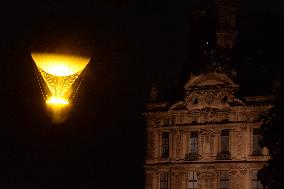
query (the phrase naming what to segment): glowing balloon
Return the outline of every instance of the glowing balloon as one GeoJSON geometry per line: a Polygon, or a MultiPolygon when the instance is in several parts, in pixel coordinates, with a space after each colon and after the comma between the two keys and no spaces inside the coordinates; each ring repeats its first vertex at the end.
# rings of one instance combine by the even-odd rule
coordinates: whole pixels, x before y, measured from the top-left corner
{"type": "Polygon", "coordinates": [[[79,78],[81,73],[90,61],[89,57],[76,56],[63,54],[49,53],[41,53],[33,52],[32,57],[43,79],[49,90],[49,94],[45,94],[46,98],[46,103],[51,104],[55,106],[64,106],[70,104],[70,97],[74,95],[78,88],[73,91],[72,87],[71,87],[74,82],[79,78]]]}
{"type": "Polygon", "coordinates": [[[69,76],[82,71],[86,66],[90,60],[90,58],[78,56],[66,55],[61,54],[41,53],[32,53],[32,57],[38,67],[49,74],[57,76],[69,76]]]}

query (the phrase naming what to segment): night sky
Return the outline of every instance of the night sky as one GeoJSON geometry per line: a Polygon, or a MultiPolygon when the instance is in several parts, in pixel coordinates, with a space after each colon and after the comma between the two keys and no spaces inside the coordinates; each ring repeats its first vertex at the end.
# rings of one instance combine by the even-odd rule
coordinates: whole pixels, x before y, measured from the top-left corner
{"type": "MultiPolygon", "coordinates": [[[[205,38],[211,39],[214,27],[209,16],[196,25],[189,13],[196,8],[215,9],[206,1],[180,1],[160,0],[154,1],[148,0],[132,2],[125,1],[82,1],[75,3],[70,1],[52,2],[13,2],[2,5],[1,18],[1,79],[2,83],[1,94],[5,97],[1,99],[1,153],[0,158],[1,188],[22,189],[20,188],[39,189],[76,188],[81,189],[90,188],[103,189],[114,188],[119,189],[136,188],[144,188],[143,171],[145,145],[145,124],[142,116],[149,89],[154,82],[165,96],[175,94],[182,88],[182,81],[192,71],[198,70],[199,66],[197,54],[200,39],[205,38]],[[45,105],[36,78],[33,62],[30,53],[34,50],[60,50],[81,54],[91,54],[92,58],[68,119],[62,124],[52,124],[45,110],[45,105]]],[[[234,52],[234,66],[238,73],[241,86],[241,94],[248,95],[269,94],[271,89],[271,80],[275,77],[283,52],[283,7],[277,2],[269,4],[242,4],[240,18],[239,35],[234,52]]]]}

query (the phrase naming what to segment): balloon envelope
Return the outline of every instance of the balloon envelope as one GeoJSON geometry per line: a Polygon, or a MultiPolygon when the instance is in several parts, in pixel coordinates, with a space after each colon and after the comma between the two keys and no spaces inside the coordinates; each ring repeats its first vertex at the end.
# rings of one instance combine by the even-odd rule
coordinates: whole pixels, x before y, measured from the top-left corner
{"type": "Polygon", "coordinates": [[[79,72],[83,70],[86,66],[90,60],[90,58],[89,57],[77,56],[61,54],[51,53],[32,53],[32,57],[38,67],[44,71],[52,75],[59,76],[69,76],[79,72]]]}

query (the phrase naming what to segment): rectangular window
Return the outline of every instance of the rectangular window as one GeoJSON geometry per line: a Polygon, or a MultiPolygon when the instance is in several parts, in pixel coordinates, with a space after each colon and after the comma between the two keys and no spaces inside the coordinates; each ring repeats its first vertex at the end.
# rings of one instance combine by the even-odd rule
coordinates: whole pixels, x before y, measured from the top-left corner
{"type": "Polygon", "coordinates": [[[168,189],[168,173],[161,173],[160,176],[160,189],[168,189]]]}
{"type": "Polygon", "coordinates": [[[223,129],[225,130],[221,130],[221,152],[229,152],[229,130],[227,129],[223,129]]]}
{"type": "Polygon", "coordinates": [[[220,175],[220,181],[219,179],[220,187],[218,188],[223,189],[229,189],[229,176],[228,172],[221,172],[220,175]]]}
{"type": "Polygon", "coordinates": [[[196,131],[191,131],[190,135],[190,139],[189,144],[190,142],[189,147],[190,147],[189,152],[195,154],[199,153],[198,152],[198,132],[196,131]]]}
{"type": "Polygon", "coordinates": [[[263,187],[261,183],[258,179],[257,177],[257,173],[258,171],[257,170],[253,170],[252,173],[252,189],[263,189],[263,187]]]}
{"type": "Polygon", "coordinates": [[[259,146],[259,142],[262,138],[261,134],[260,133],[260,129],[258,128],[254,128],[253,131],[253,154],[258,155],[260,155],[262,150],[260,144],[259,146]]]}
{"type": "Polygon", "coordinates": [[[162,135],[162,158],[168,158],[169,156],[169,133],[167,132],[163,132],[162,135]]]}
{"type": "Polygon", "coordinates": [[[187,182],[188,180],[187,185],[187,189],[197,189],[197,173],[195,172],[189,172],[188,175],[187,182]]]}

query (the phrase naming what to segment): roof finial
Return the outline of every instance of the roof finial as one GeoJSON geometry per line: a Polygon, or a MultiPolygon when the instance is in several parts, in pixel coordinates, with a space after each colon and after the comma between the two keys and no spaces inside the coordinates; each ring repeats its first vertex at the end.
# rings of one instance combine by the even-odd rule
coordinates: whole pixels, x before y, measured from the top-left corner
{"type": "Polygon", "coordinates": [[[149,101],[152,102],[156,101],[158,97],[158,93],[159,91],[156,86],[156,84],[153,84],[150,91],[149,92],[149,101]]]}

